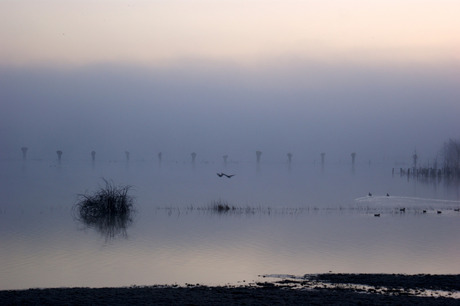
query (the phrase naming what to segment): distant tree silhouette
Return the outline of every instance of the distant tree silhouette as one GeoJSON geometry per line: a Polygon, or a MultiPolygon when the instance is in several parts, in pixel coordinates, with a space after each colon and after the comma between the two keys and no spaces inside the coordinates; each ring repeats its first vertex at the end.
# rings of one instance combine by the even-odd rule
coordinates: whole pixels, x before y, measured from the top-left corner
{"type": "Polygon", "coordinates": [[[354,167],[355,163],[356,154],[354,151],[352,154],[351,152],[352,164],[354,167]]]}
{"type": "Polygon", "coordinates": [[[287,153],[288,161],[289,165],[290,163],[291,165],[292,159],[293,154],[291,153],[287,153]]]}
{"type": "Polygon", "coordinates": [[[93,151],[91,151],[91,155],[93,163],[95,160],[96,153],[93,149],[93,151]]]}
{"type": "Polygon", "coordinates": [[[158,155],[158,160],[160,164],[162,161],[162,152],[159,152],[158,155]]]}
{"type": "Polygon", "coordinates": [[[321,155],[321,163],[323,167],[325,163],[325,157],[326,153],[322,152],[324,153],[319,154],[321,155]]]}
{"type": "Polygon", "coordinates": [[[129,161],[130,159],[130,152],[129,151],[125,151],[126,160],[129,161]]]}
{"type": "Polygon", "coordinates": [[[260,161],[262,153],[261,151],[256,151],[256,157],[257,163],[260,163],[260,161]]]}
{"type": "Polygon", "coordinates": [[[195,163],[196,158],[197,154],[198,153],[192,152],[191,155],[192,159],[192,163],[195,163]]]}
{"type": "Polygon", "coordinates": [[[63,152],[61,150],[57,150],[59,151],[56,151],[58,157],[58,161],[61,161],[61,159],[63,152]]]}
{"type": "Polygon", "coordinates": [[[445,169],[451,169],[451,170],[455,169],[457,172],[460,171],[460,140],[449,139],[449,141],[445,142],[443,148],[444,166],[445,169]]]}
{"type": "Polygon", "coordinates": [[[413,168],[415,169],[417,168],[417,164],[418,156],[416,152],[416,150],[412,156],[413,162],[413,168]]]}
{"type": "Polygon", "coordinates": [[[26,160],[27,156],[28,147],[27,149],[27,147],[23,147],[21,148],[23,159],[24,160],[26,160]]]}

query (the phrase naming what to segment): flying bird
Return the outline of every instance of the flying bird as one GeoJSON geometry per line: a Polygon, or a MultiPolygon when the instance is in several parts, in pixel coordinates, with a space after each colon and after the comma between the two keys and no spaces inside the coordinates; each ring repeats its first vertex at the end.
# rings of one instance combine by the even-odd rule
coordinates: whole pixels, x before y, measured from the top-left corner
{"type": "Polygon", "coordinates": [[[216,174],[220,177],[225,176],[225,177],[230,178],[236,175],[233,174],[229,175],[222,172],[223,173],[218,173],[216,174]]]}

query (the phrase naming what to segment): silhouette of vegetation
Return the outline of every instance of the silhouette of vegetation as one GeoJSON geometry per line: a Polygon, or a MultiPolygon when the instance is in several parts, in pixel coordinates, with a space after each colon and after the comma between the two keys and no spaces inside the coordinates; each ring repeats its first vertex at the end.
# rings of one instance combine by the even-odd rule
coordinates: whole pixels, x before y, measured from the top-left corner
{"type": "Polygon", "coordinates": [[[214,211],[220,213],[228,212],[229,210],[233,210],[237,209],[233,206],[231,206],[225,201],[220,200],[218,201],[213,201],[210,208],[214,211]]]}
{"type": "Polygon", "coordinates": [[[79,194],[77,202],[74,207],[78,220],[85,224],[86,226],[94,228],[108,239],[118,236],[127,236],[126,229],[132,222],[132,215],[134,211],[133,203],[133,199],[128,193],[132,186],[116,186],[104,178],[105,186],[101,188],[97,191],[91,194],[79,194]]]}
{"type": "Polygon", "coordinates": [[[413,168],[415,169],[417,168],[417,164],[418,156],[416,152],[417,151],[415,151],[412,157],[413,161],[413,168]]]}
{"type": "Polygon", "coordinates": [[[443,146],[443,148],[444,166],[445,171],[450,172],[450,174],[455,174],[460,177],[460,140],[457,140],[449,139],[449,141],[445,142],[443,146]]]}
{"type": "Polygon", "coordinates": [[[438,167],[437,157],[432,164],[433,165],[423,167],[421,166],[417,166],[419,157],[416,152],[412,155],[413,167],[405,169],[400,167],[400,176],[407,176],[408,179],[412,177],[428,182],[432,181],[436,182],[442,179],[446,182],[454,181],[457,182],[460,178],[460,140],[449,139],[449,141],[445,142],[442,148],[441,153],[443,160],[443,167],[438,167]]]}

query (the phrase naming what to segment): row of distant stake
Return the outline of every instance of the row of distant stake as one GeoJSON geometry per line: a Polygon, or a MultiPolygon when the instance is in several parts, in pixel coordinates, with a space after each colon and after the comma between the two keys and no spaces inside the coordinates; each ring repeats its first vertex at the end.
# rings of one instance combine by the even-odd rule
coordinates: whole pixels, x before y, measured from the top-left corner
{"type": "MultiPolygon", "coordinates": [[[[22,147],[21,149],[23,157],[23,161],[27,159],[27,154],[28,148],[26,147],[22,147]]],[[[259,163],[261,159],[262,153],[261,151],[256,151],[256,159],[258,163],[259,163]]],[[[57,150],[56,153],[59,161],[62,161],[61,160],[63,153],[61,150],[57,150]]],[[[198,153],[192,152],[191,154],[192,162],[195,162],[197,154],[198,153]]],[[[291,163],[292,161],[293,154],[291,153],[287,153],[288,162],[291,163]]],[[[94,151],[91,151],[91,155],[92,161],[95,161],[96,155],[96,151],[92,150],[94,151]]],[[[321,158],[321,163],[324,164],[325,160],[325,155],[327,154],[323,152],[323,153],[320,154],[321,158]]],[[[355,164],[356,153],[354,151],[351,155],[352,160],[352,164],[355,164]]],[[[130,157],[130,153],[129,151],[125,151],[126,160],[129,161],[130,157]]],[[[162,152],[158,152],[158,158],[161,163],[162,160],[162,152]]],[[[222,157],[225,163],[227,162],[228,156],[229,155],[223,155],[222,157]]]]}

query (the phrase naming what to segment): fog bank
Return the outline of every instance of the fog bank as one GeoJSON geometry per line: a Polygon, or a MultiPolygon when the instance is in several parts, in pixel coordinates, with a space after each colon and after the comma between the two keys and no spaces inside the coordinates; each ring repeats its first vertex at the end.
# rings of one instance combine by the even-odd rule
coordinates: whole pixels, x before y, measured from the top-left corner
{"type": "Polygon", "coordinates": [[[124,150],[130,151],[133,159],[153,159],[160,150],[166,160],[190,160],[190,152],[198,152],[197,161],[219,161],[227,153],[231,159],[255,161],[255,150],[264,151],[263,160],[285,162],[287,152],[293,152],[295,162],[318,162],[320,152],[326,152],[329,161],[350,161],[350,152],[357,152],[357,161],[408,161],[416,149],[422,163],[432,161],[444,141],[451,137],[458,138],[460,106],[458,81],[460,77],[460,66],[456,64],[391,64],[323,63],[292,59],[278,59],[249,66],[223,62],[195,60],[178,61],[171,65],[152,67],[142,67],[134,65],[93,65],[70,68],[35,67],[23,68],[7,66],[0,67],[0,123],[0,159],[21,159],[20,147],[28,146],[30,158],[56,159],[55,150],[63,150],[63,159],[90,159],[90,152],[95,149],[98,159],[124,159],[124,150]]]}

